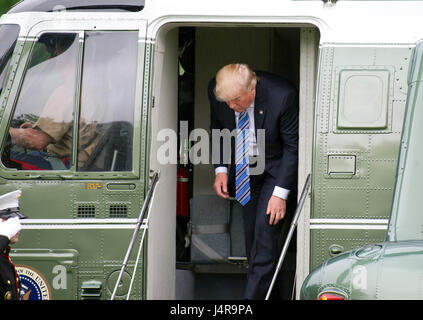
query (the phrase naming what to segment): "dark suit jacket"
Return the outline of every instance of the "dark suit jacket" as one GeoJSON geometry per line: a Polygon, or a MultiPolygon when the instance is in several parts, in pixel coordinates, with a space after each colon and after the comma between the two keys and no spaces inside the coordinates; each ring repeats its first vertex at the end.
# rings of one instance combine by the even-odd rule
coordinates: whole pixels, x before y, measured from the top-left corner
{"type": "MultiPolygon", "coordinates": [[[[259,79],[256,86],[256,92],[254,106],[254,119],[257,138],[257,129],[265,129],[265,172],[274,177],[277,182],[277,186],[290,190],[296,187],[298,159],[298,119],[299,115],[297,90],[287,81],[273,74],[257,71],[256,73],[259,79]]],[[[209,82],[208,90],[211,112],[211,129],[228,129],[231,131],[236,128],[235,112],[229,108],[225,102],[219,102],[214,96],[215,78],[209,82]]],[[[228,166],[223,159],[223,146],[220,144],[220,159],[213,166],[228,166]]],[[[234,166],[232,165],[229,171],[229,182],[233,188],[234,172],[234,166]]],[[[235,139],[232,139],[231,148],[231,163],[234,164],[234,155],[235,139]]]]}

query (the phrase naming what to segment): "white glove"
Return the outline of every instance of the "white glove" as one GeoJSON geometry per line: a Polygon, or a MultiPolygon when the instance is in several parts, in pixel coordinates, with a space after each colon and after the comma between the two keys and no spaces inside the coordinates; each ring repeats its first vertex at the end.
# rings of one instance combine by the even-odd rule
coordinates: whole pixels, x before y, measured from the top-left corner
{"type": "Polygon", "coordinates": [[[15,218],[10,218],[4,222],[0,223],[0,235],[6,236],[9,240],[15,236],[22,228],[21,224],[18,217],[13,217],[15,218]]]}

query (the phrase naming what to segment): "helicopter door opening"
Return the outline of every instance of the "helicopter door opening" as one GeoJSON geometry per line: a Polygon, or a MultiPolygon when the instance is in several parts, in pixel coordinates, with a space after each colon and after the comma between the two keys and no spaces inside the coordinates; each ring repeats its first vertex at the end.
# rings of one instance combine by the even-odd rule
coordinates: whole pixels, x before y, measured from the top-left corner
{"type": "MultiPolygon", "coordinates": [[[[153,298],[167,286],[173,291],[172,285],[166,284],[163,275],[170,272],[169,279],[174,278],[175,299],[243,299],[247,270],[244,241],[242,209],[236,201],[219,198],[213,189],[214,167],[203,151],[209,149],[209,131],[210,113],[207,91],[208,82],[223,65],[236,62],[248,63],[253,69],[275,73],[287,79],[300,91],[307,87],[309,97],[314,95],[314,76],[305,83],[300,80],[300,65],[306,61],[312,61],[306,67],[314,72],[316,67],[318,36],[312,41],[313,49],[307,51],[312,57],[302,57],[304,33],[318,34],[317,28],[290,26],[257,27],[253,26],[195,26],[165,25],[159,32],[154,45],[153,86],[154,106],[152,110],[152,141],[150,157],[151,169],[161,171],[161,184],[157,189],[157,201],[153,203],[149,233],[148,268],[148,298],[153,298]],[[162,164],[156,155],[174,143],[170,135],[166,137],[165,130],[176,131],[177,145],[163,157],[170,159],[175,152],[176,163],[162,164]],[[172,246],[168,245],[169,233],[175,235],[172,246]],[[167,262],[164,266],[160,257],[165,257],[167,262]],[[174,270],[170,271],[169,264],[173,264],[174,270]]],[[[282,299],[294,298],[296,263],[296,242],[294,237],[280,274],[281,285],[275,291],[275,297],[282,299]]],[[[307,107],[309,129],[300,131],[300,135],[307,135],[304,153],[311,155],[312,144],[313,98],[306,101],[300,97],[300,109],[307,107]]],[[[301,188],[311,165],[311,159],[300,159],[299,185],[301,188]]]]}

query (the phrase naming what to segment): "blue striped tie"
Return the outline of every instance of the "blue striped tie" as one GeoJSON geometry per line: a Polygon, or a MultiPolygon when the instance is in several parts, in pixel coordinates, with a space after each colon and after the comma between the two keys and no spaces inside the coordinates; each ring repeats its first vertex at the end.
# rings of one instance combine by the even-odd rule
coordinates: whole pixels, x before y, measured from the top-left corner
{"type": "Polygon", "coordinates": [[[236,199],[244,206],[250,199],[250,188],[249,165],[249,117],[247,111],[243,111],[239,115],[237,136],[236,143],[236,155],[235,159],[236,163],[236,179],[235,183],[236,193],[236,199]]]}

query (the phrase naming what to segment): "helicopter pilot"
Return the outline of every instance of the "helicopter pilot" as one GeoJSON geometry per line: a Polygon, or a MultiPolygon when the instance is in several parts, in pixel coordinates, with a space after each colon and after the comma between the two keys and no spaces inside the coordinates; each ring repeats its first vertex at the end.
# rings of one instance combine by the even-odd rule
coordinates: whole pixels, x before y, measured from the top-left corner
{"type": "MultiPolygon", "coordinates": [[[[73,137],[74,91],[75,93],[77,62],[78,38],[73,34],[59,34],[44,40],[52,52],[49,59],[40,64],[47,63],[49,68],[51,62],[53,70],[48,73],[60,77],[60,85],[53,90],[42,109],[41,113],[35,123],[23,122],[17,127],[11,127],[9,131],[12,144],[25,149],[25,152],[12,150],[10,158],[21,165],[23,170],[39,169],[50,170],[54,169],[61,170],[69,169],[71,164],[73,137]],[[32,152],[26,152],[28,148],[32,152]]],[[[98,123],[81,118],[79,125],[78,167],[82,168],[84,164],[93,152],[100,139],[98,132],[98,123]]],[[[89,94],[85,94],[83,98],[88,99],[90,105],[95,106],[89,94]]],[[[97,112],[99,108],[92,108],[97,112]]]]}

